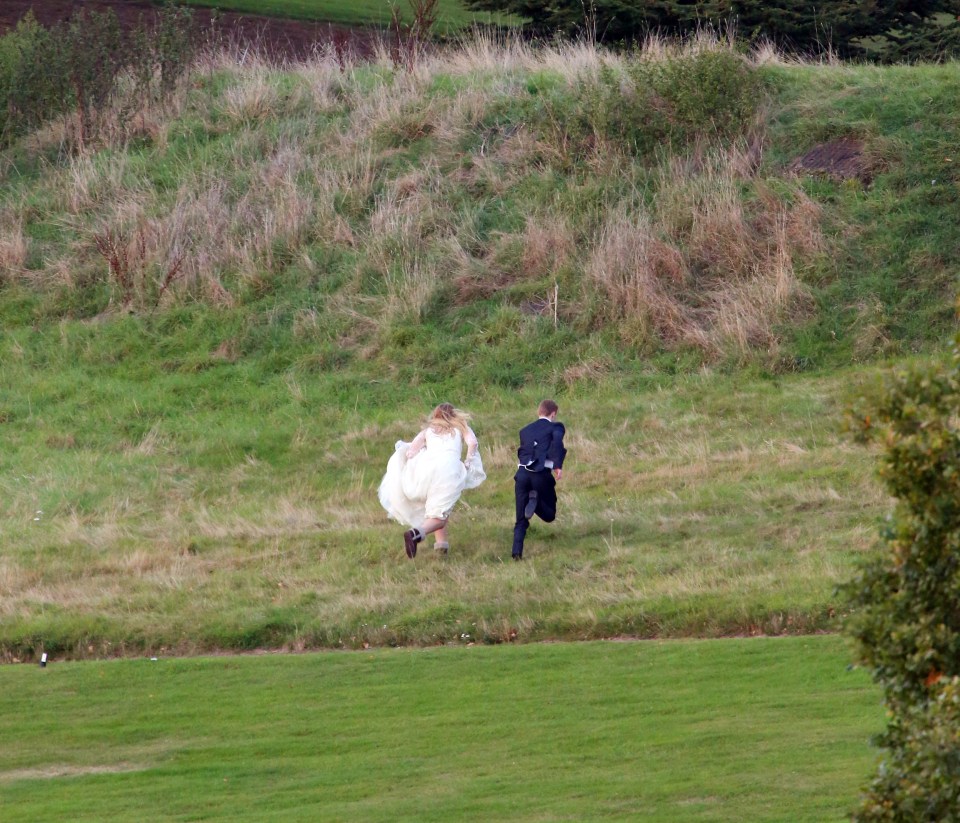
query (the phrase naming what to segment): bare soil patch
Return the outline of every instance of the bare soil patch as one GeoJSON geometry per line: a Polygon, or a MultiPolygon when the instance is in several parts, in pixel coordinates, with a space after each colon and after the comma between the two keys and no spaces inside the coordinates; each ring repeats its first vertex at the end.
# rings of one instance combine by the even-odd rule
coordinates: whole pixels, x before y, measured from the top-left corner
{"type": "MultiPolygon", "coordinates": [[[[243,47],[251,47],[276,60],[296,60],[306,58],[319,48],[332,44],[340,51],[357,53],[360,57],[371,53],[377,41],[385,36],[384,32],[371,28],[352,28],[325,23],[267,17],[227,12],[213,12],[209,9],[193,8],[194,18],[201,32],[243,47]]],[[[82,9],[92,12],[113,10],[124,28],[133,28],[141,19],[148,20],[156,16],[158,8],[147,0],[1,0],[0,5],[0,35],[12,28],[31,9],[38,22],[47,26],[65,20],[82,9]]]]}
{"type": "Polygon", "coordinates": [[[866,154],[864,140],[848,137],[844,137],[819,144],[791,163],[790,170],[799,174],[820,174],[842,180],[855,179],[867,184],[872,180],[876,165],[873,159],[866,154]]]}

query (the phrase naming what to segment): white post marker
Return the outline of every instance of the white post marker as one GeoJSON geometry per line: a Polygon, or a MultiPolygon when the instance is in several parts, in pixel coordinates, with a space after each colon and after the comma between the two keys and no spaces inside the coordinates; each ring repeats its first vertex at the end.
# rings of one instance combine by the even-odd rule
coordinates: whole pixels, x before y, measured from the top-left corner
{"type": "Polygon", "coordinates": [[[40,663],[40,667],[46,667],[47,659],[47,653],[43,653],[41,656],[40,663]]]}

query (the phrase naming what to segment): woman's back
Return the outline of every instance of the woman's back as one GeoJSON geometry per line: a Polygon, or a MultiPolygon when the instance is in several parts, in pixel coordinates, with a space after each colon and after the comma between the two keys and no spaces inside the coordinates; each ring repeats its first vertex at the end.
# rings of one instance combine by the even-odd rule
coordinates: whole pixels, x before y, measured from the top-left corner
{"type": "Polygon", "coordinates": [[[449,432],[437,432],[432,427],[428,427],[425,431],[425,440],[428,453],[433,453],[435,457],[442,453],[451,453],[459,461],[462,449],[462,444],[463,440],[459,431],[455,429],[449,432]]]}

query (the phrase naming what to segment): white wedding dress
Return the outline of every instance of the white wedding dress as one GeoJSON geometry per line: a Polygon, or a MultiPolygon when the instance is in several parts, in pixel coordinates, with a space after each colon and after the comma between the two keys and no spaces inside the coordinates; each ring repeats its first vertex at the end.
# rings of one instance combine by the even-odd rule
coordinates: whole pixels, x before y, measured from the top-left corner
{"type": "MultiPolygon", "coordinates": [[[[479,486],[486,478],[478,449],[469,459],[466,465],[461,460],[464,439],[457,430],[449,434],[439,434],[429,427],[423,431],[424,447],[411,457],[406,456],[412,444],[404,441],[397,441],[378,491],[379,500],[391,519],[419,529],[427,518],[447,519],[463,490],[479,486]]],[[[468,428],[468,438],[476,442],[475,434],[468,428]]]]}

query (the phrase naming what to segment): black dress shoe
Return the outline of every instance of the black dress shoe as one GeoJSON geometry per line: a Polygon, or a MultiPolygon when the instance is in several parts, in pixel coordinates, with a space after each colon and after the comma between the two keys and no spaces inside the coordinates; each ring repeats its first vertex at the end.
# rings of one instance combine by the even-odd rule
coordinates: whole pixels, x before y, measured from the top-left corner
{"type": "Polygon", "coordinates": [[[537,502],[537,491],[531,491],[524,510],[524,515],[525,519],[530,520],[536,512],[537,502]]]}
{"type": "Polygon", "coordinates": [[[407,557],[412,559],[416,557],[418,539],[417,539],[415,530],[412,529],[405,532],[403,536],[404,540],[405,549],[407,557]]]}

